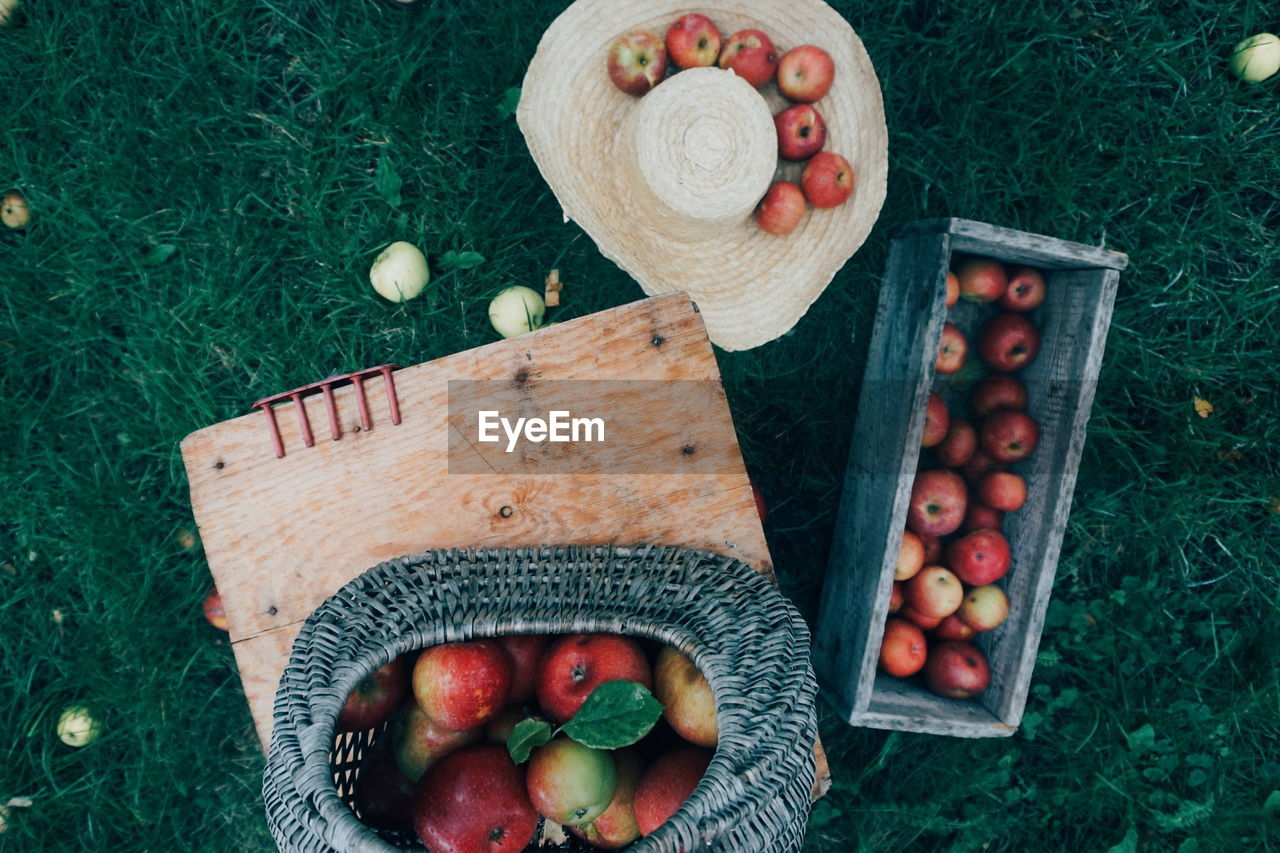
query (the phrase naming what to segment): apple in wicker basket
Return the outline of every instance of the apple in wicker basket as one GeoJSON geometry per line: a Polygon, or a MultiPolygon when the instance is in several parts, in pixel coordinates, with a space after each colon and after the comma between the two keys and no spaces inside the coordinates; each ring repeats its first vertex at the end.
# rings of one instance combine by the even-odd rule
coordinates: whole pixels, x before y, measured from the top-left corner
{"type": "Polygon", "coordinates": [[[674,731],[686,740],[698,746],[714,747],[718,739],[718,722],[714,695],[706,679],[690,659],[674,647],[666,646],[660,652],[654,668],[655,698],[665,706],[663,715],[674,731]]]}
{"type": "Polygon", "coordinates": [[[384,738],[376,742],[373,747],[362,759],[354,793],[356,806],[364,823],[377,828],[406,832],[413,832],[413,809],[415,785],[398,767],[390,740],[384,738]]]}
{"type": "Polygon", "coordinates": [[[617,770],[617,783],[614,795],[607,809],[593,821],[582,826],[570,826],[569,831],[574,835],[588,842],[594,847],[605,849],[620,849],[640,838],[640,832],[636,820],[634,799],[643,766],[638,753],[631,749],[622,749],[612,752],[617,770]]]}
{"type": "Polygon", "coordinates": [[[562,637],[549,647],[540,663],[536,679],[536,689],[539,706],[555,723],[565,723],[576,713],[595,688],[608,681],[621,680],[637,682],[648,689],[653,687],[652,673],[644,652],[636,642],[624,636],[601,634],[579,634],[562,637]]]}
{"type": "Polygon", "coordinates": [[[414,782],[421,778],[426,769],[450,753],[479,739],[482,731],[478,728],[462,731],[446,729],[436,723],[414,702],[408,702],[395,718],[389,732],[397,764],[403,774],[414,782]]]}
{"type": "Polygon", "coordinates": [[[673,815],[694,791],[708,768],[712,755],[711,750],[693,747],[669,753],[659,758],[642,775],[635,794],[635,817],[641,835],[649,835],[673,815]]]}
{"type": "Polygon", "coordinates": [[[374,728],[390,717],[398,706],[408,690],[408,662],[406,656],[400,656],[363,678],[349,695],[338,716],[338,728],[342,731],[365,731],[374,728]]]}
{"type": "Polygon", "coordinates": [[[496,850],[521,851],[532,841],[537,828],[538,816],[529,799],[525,784],[525,772],[513,762],[505,747],[497,744],[486,744],[466,747],[447,756],[429,769],[417,787],[414,808],[414,825],[423,844],[434,853],[491,853],[496,850]]]}
{"type": "Polygon", "coordinates": [[[561,737],[534,751],[529,761],[527,780],[529,798],[535,809],[550,820],[562,825],[579,826],[589,823],[602,815],[612,802],[617,787],[617,768],[609,751],[591,748],[566,737],[561,737]]]}
{"type": "Polygon", "coordinates": [[[507,652],[513,663],[512,681],[509,695],[507,699],[507,704],[521,704],[532,700],[536,694],[535,678],[539,661],[553,638],[549,635],[510,635],[497,638],[498,644],[507,652]]]}
{"type": "Polygon", "coordinates": [[[488,639],[442,644],[425,649],[420,654],[413,670],[413,690],[419,706],[440,726],[457,731],[465,730],[481,726],[500,713],[507,703],[512,683],[512,659],[495,640],[488,639]]]}

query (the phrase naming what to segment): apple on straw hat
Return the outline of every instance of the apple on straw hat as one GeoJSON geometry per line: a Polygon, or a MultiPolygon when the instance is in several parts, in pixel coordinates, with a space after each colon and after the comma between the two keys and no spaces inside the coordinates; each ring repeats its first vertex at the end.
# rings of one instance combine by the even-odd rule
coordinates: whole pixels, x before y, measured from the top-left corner
{"type": "Polygon", "coordinates": [[[518,120],[533,157],[568,218],[578,222],[606,256],[635,278],[648,295],[684,290],[698,303],[711,340],[726,351],[748,349],[778,338],[794,326],[866,238],[879,213],[886,194],[887,138],[880,85],[863,45],[846,19],[821,0],[721,0],[693,10],[666,0],[576,0],[545,31],[524,80],[518,120]],[[779,164],[773,116],[788,105],[771,82],[758,91],[731,72],[714,67],[678,71],[639,99],[621,92],[606,71],[608,48],[617,37],[642,29],[663,36],[672,22],[691,10],[710,17],[725,38],[742,29],[758,29],[770,36],[779,54],[803,44],[815,44],[831,54],[837,71],[831,92],[815,104],[830,130],[826,149],[843,155],[853,167],[856,183],[850,201],[832,210],[809,210],[798,228],[787,237],[765,233],[752,219],[756,205],[774,180],[798,181],[802,164],[779,164]]]}

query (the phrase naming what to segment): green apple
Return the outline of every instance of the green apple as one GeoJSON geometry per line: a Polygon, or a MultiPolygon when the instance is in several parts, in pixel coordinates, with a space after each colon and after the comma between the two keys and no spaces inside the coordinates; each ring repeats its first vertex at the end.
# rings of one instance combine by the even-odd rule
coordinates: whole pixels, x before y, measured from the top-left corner
{"type": "Polygon", "coordinates": [[[1280,37],[1270,33],[1260,33],[1247,38],[1235,46],[1230,62],[1230,67],[1235,74],[1247,82],[1261,82],[1276,74],[1280,69],[1280,37]]]}
{"type": "Polygon", "coordinates": [[[393,302],[404,302],[419,295],[429,282],[430,275],[427,260],[421,250],[409,243],[400,241],[393,243],[379,254],[370,270],[370,280],[376,292],[384,298],[393,302]]]}
{"type": "Polygon", "coordinates": [[[582,826],[569,828],[571,833],[587,841],[594,847],[606,849],[618,849],[626,847],[640,837],[634,809],[634,797],[643,766],[639,753],[633,749],[621,749],[613,753],[618,779],[615,793],[607,809],[593,821],[582,826]]]}
{"type": "Polygon", "coordinates": [[[516,285],[504,289],[495,296],[489,305],[488,316],[495,330],[504,338],[510,338],[542,328],[546,306],[542,295],[528,287],[516,285]]]}
{"type": "Polygon", "coordinates": [[[614,760],[609,752],[588,747],[562,736],[534,752],[529,764],[527,782],[529,797],[537,811],[554,822],[570,826],[579,826],[592,822],[603,814],[609,806],[616,791],[618,775],[614,760]]]}
{"type": "Polygon", "coordinates": [[[82,705],[74,705],[66,708],[62,713],[58,721],[56,729],[57,735],[64,744],[76,748],[83,747],[97,740],[103,731],[100,724],[92,715],[89,709],[82,705]]]}
{"type": "Polygon", "coordinates": [[[417,782],[426,769],[446,755],[463,746],[479,740],[482,730],[478,728],[462,731],[448,730],[438,725],[414,702],[409,702],[393,721],[391,733],[396,762],[400,769],[410,781],[417,782]]]}

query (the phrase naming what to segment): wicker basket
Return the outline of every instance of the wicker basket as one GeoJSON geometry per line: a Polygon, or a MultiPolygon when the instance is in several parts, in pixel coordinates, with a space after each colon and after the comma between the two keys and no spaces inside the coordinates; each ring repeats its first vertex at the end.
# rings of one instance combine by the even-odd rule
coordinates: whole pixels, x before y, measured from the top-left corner
{"type": "Polygon", "coordinates": [[[357,819],[347,799],[361,754],[372,741],[368,734],[335,741],[335,718],[346,696],[366,673],[413,649],[478,637],[525,633],[612,632],[657,640],[681,648],[704,673],[717,699],[720,741],[707,773],[695,792],[667,823],[629,848],[634,853],[663,853],[699,849],[757,853],[798,850],[802,844],[815,771],[816,683],[809,660],[809,632],[797,611],[765,577],[744,563],[712,553],[656,546],[433,551],[377,565],[330,597],[309,617],[296,640],[276,697],[273,729],[263,788],[269,825],[281,851],[384,851],[422,848],[420,844],[379,835],[357,819]]]}

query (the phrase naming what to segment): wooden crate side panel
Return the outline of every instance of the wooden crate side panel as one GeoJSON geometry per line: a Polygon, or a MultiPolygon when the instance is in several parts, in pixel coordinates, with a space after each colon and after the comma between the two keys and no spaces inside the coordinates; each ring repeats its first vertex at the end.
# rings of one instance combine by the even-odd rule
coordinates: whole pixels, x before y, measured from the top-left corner
{"type": "Polygon", "coordinates": [[[871,698],[893,574],[923,430],[924,411],[933,374],[933,358],[921,359],[921,352],[936,352],[944,320],[945,278],[950,239],[943,234],[892,241],[883,282],[836,524],[813,654],[818,676],[846,718],[866,707],[871,698]]]}
{"type": "Polygon", "coordinates": [[[896,236],[917,235],[931,233],[948,233],[953,236],[953,251],[997,258],[1009,263],[1021,264],[1054,270],[1089,268],[1108,268],[1122,271],[1129,264],[1126,254],[1048,236],[1029,233],[971,220],[952,218],[948,219],[926,220],[909,224],[896,232],[896,236]]]}
{"type": "Polygon", "coordinates": [[[898,679],[878,672],[875,681],[875,692],[868,707],[858,714],[858,724],[876,728],[965,737],[998,737],[1011,735],[1016,728],[1006,725],[978,702],[953,700],[935,695],[913,681],[898,679]]]}
{"type": "Polygon", "coordinates": [[[1025,374],[1029,391],[1029,410],[1042,425],[1042,444],[1021,467],[1029,485],[1028,501],[1021,511],[1006,516],[1006,530],[1019,563],[1006,578],[1006,589],[1011,601],[1010,615],[1004,624],[988,635],[994,658],[992,685],[982,700],[1002,721],[1016,727],[1021,720],[1069,514],[1119,278],[1116,270],[1080,270],[1053,273],[1048,286],[1056,301],[1045,314],[1041,334],[1050,347],[1025,374]]]}

